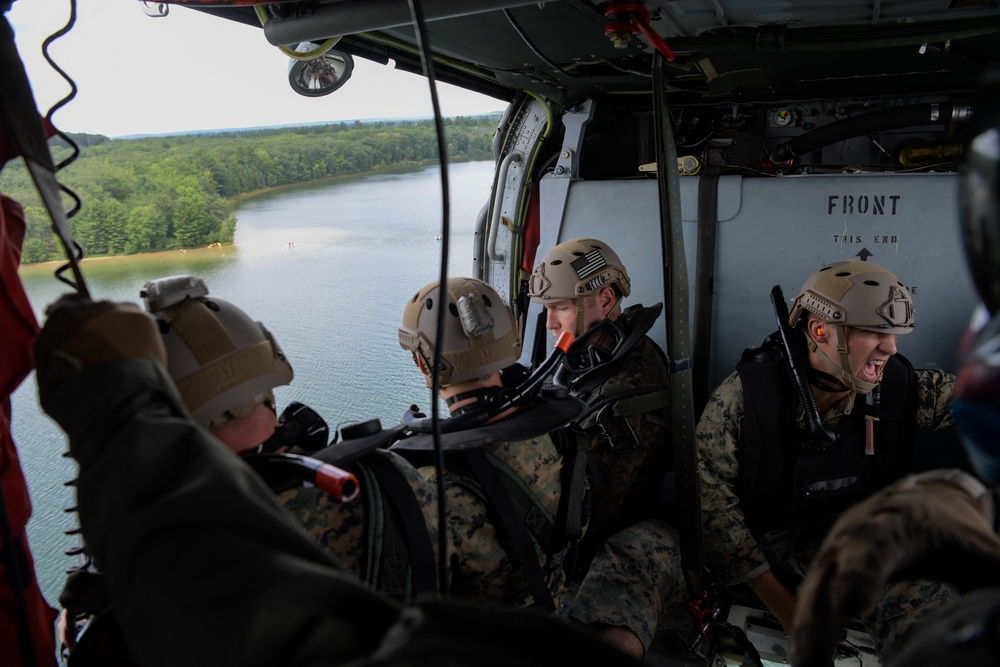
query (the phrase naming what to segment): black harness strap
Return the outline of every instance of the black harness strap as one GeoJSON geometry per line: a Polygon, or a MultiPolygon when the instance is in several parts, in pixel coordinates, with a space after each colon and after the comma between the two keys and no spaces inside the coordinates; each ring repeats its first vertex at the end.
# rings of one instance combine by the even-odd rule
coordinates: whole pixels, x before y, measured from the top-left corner
{"type": "Polygon", "coordinates": [[[513,556],[520,562],[529,590],[534,598],[534,605],[554,610],[555,604],[544,578],[539,564],[535,548],[530,539],[523,520],[499,475],[480,448],[466,451],[466,460],[485,492],[490,502],[511,541],[514,552],[513,556]]]}
{"type": "Polygon", "coordinates": [[[654,119],[657,163],[661,174],[657,180],[659,194],[664,290],[666,303],[667,353],[671,384],[671,426],[676,475],[678,512],[676,521],[681,543],[681,561],[690,581],[701,579],[706,565],[701,533],[701,508],[697,474],[694,407],[691,372],[687,269],[683,238],[677,153],[670,115],[667,109],[662,55],[656,52],[653,62],[654,119]]]}
{"type": "MultiPolygon", "coordinates": [[[[425,593],[436,593],[436,568],[433,550],[423,514],[417,504],[412,490],[400,471],[380,456],[370,456],[365,459],[364,464],[370,467],[389,498],[391,508],[398,513],[408,541],[414,589],[418,595],[425,593]]],[[[447,526],[441,526],[438,530],[447,531],[447,526]]]]}
{"type": "Polygon", "coordinates": [[[698,198],[698,237],[695,276],[695,303],[693,345],[693,400],[696,417],[700,415],[708,399],[710,388],[708,383],[711,354],[713,299],[715,275],[719,173],[705,174],[699,181],[698,198]]]}
{"type": "Polygon", "coordinates": [[[562,480],[563,491],[560,498],[559,515],[562,527],[562,533],[567,541],[577,541],[583,536],[584,514],[584,499],[587,486],[586,482],[587,454],[578,444],[575,433],[568,428],[558,432],[561,441],[557,441],[557,446],[563,454],[564,461],[562,480]]]}

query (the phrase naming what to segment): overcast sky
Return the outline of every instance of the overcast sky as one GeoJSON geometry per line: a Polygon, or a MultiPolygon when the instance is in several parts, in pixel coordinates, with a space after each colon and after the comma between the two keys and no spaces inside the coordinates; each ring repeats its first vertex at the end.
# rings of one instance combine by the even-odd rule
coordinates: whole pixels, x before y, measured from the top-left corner
{"type": "MultiPolygon", "coordinates": [[[[326,97],[307,98],[294,93],[287,82],[289,58],[267,42],[261,29],[208,15],[172,4],[167,17],[153,18],[144,14],[140,0],[78,0],[76,26],[48,48],[52,59],[74,79],[78,89],[77,97],[52,117],[61,130],[119,136],[377,118],[431,117],[432,109],[427,79],[357,58],[353,77],[340,90],[326,97]]],[[[70,16],[70,0],[15,0],[8,16],[42,115],[71,89],[41,56],[41,45],[47,36],[63,27],[70,16]]],[[[444,116],[473,115],[504,109],[504,102],[439,82],[438,95],[444,116]]]]}

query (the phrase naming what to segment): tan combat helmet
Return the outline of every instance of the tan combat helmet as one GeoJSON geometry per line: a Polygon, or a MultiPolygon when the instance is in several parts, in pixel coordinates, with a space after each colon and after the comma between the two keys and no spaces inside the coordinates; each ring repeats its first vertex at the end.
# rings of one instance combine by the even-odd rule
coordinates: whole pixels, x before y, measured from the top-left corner
{"type": "MultiPolygon", "coordinates": [[[[839,367],[820,352],[827,364],[852,385],[870,390],[875,386],[851,375],[847,354],[845,326],[879,333],[896,334],[909,334],[914,328],[915,309],[909,291],[892,272],[878,266],[864,261],[841,261],[822,267],[808,278],[793,303],[789,316],[790,324],[794,327],[806,312],[813,313],[825,322],[836,325],[841,360],[839,367]]],[[[818,350],[810,339],[810,349],[818,350]]]]}
{"type": "MultiPolygon", "coordinates": [[[[444,321],[444,345],[441,351],[441,365],[438,378],[442,387],[473,379],[485,377],[516,362],[520,355],[520,340],[513,314],[494,289],[482,281],[472,278],[457,277],[448,279],[444,321]]],[[[437,320],[440,307],[438,296],[439,281],[435,281],[424,287],[413,296],[405,307],[399,337],[401,347],[419,355],[428,369],[433,368],[435,349],[439,339],[437,335],[437,320]]]]}
{"type": "Polygon", "coordinates": [[[537,263],[529,280],[529,294],[533,302],[543,304],[576,298],[578,315],[577,336],[583,334],[583,300],[609,285],[616,286],[618,301],[630,295],[630,277],[618,256],[607,244],[595,239],[584,238],[566,241],[555,246],[537,263]]]}
{"type": "Polygon", "coordinates": [[[167,354],[168,370],[193,418],[204,426],[212,426],[234,418],[247,416],[257,404],[268,400],[274,406],[273,388],[291,383],[293,371],[277,342],[266,328],[230,302],[216,298],[208,298],[208,288],[202,279],[192,276],[174,276],[147,282],[141,293],[148,311],[158,318],[167,354]]]}

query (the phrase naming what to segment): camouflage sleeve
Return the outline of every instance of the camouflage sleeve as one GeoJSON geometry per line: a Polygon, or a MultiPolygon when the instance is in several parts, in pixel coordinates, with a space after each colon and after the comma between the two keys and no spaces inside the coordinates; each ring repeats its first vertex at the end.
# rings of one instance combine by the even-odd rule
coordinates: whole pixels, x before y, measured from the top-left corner
{"type": "Polygon", "coordinates": [[[951,410],[953,401],[955,382],[955,376],[936,369],[922,369],[916,371],[918,380],[918,401],[917,424],[918,428],[936,430],[954,429],[955,425],[951,410]]]}
{"type": "Polygon", "coordinates": [[[729,586],[741,583],[767,570],[769,566],[760,547],[748,528],[737,496],[739,427],[743,412],[742,386],[738,375],[734,372],[716,389],[705,408],[696,429],[697,455],[704,546],[708,560],[715,567],[723,582],[729,586]]]}

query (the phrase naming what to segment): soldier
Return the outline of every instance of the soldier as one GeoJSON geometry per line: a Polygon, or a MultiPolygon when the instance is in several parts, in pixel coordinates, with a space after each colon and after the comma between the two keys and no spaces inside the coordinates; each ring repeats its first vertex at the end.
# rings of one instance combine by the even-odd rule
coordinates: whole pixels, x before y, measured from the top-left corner
{"type": "MultiPolygon", "coordinates": [[[[453,418],[445,423],[449,473],[446,484],[449,536],[446,559],[452,566],[448,586],[453,595],[520,606],[532,603],[554,607],[564,588],[563,562],[571,539],[564,524],[569,515],[574,540],[582,528],[582,486],[577,492],[575,513],[562,491],[564,479],[563,454],[549,435],[578,414],[583,405],[571,398],[524,397],[512,403],[501,387],[499,370],[515,362],[520,352],[519,335],[511,312],[492,288],[474,279],[454,278],[448,282],[445,345],[439,377],[441,398],[447,401],[453,418]],[[491,481],[526,490],[509,496],[518,521],[500,522],[494,505],[506,501],[488,488],[491,481]],[[485,469],[477,467],[480,457],[490,463],[485,469]]],[[[340,464],[361,479],[362,499],[343,504],[316,486],[295,485],[279,494],[284,505],[346,568],[377,589],[405,602],[422,593],[436,593],[437,473],[428,461],[431,438],[418,434],[398,441],[390,451],[374,446],[342,457],[343,442],[309,455],[340,464]]],[[[208,296],[204,284],[188,276],[151,282],[143,290],[148,309],[160,317],[169,370],[194,418],[238,454],[253,454],[274,432],[276,421],[272,388],[290,382],[292,369],[268,331],[228,301],[208,296]]],[[[411,352],[429,387],[436,343],[437,283],[425,286],[407,304],[399,334],[402,347],[411,352]]],[[[386,447],[392,440],[387,437],[377,443],[386,447]]],[[[418,418],[410,430],[420,431],[418,418]]]]}
{"type": "Polygon", "coordinates": [[[575,239],[556,245],[538,262],[530,278],[529,291],[532,300],[546,308],[546,327],[556,336],[567,330],[578,336],[564,362],[571,392],[591,406],[580,424],[588,450],[588,465],[593,487],[592,516],[573,575],[582,582],[568,613],[570,618],[604,628],[605,636],[639,659],[645,654],[671,605],[686,601],[686,587],[681,569],[678,536],[672,526],[654,517],[664,478],[672,463],[669,430],[669,381],[664,352],[645,334],[660,314],[662,304],[647,308],[637,305],[622,310],[621,303],[631,292],[630,276],[618,256],[608,245],[596,239],[575,239]]]}
{"type": "MultiPolygon", "coordinates": [[[[501,387],[500,370],[516,362],[521,349],[514,316],[493,289],[476,279],[452,278],[446,292],[446,335],[438,381],[453,418],[444,422],[445,437],[448,591],[453,596],[520,607],[533,604],[553,611],[565,592],[564,560],[571,544],[584,530],[582,508],[586,482],[582,464],[576,474],[563,464],[573,445],[561,438],[561,427],[581,413],[584,404],[568,396],[544,397],[529,391],[515,396],[501,387]]],[[[416,416],[409,425],[414,434],[397,442],[391,450],[369,446],[345,458],[338,453],[354,441],[308,452],[311,457],[339,462],[361,481],[362,496],[355,502],[342,502],[318,485],[290,484],[284,475],[267,474],[283,505],[343,567],[379,591],[407,603],[421,594],[437,594],[437,473],[432,459],[433,440],[416,416]]],[[[231,302],[209,295],[204,282],[189,275],[147,282],[142,293],[148,310],[156,315],[167,356],[167,368],[193,418],[230,449],[256,465],[256,453],[279,441],[273,389],[292,381],[292,368],[270,332],[231,302]]],[[[418,291],[407,305],[398,335],[430,386],[436,344],[437,282],[418,291]]],[[[81,575],[68,583],[63,599],[85,602],[86,582],[81,575]]],[[[99,611],[78,603],[73,610],[75,619],[99,611]]],[[[387,446],[389,438],[373,441],[387,446]]]]}
{"type": "Polygon", "coordinates": [[[248,667],[342,665],[416,665],[420,664],[545,666],[564,661],[628,665],[628,657],[568,624],[543,615],[444,601],[426,601],[408,610],[350,576],[287,515],[263,481],[191,418],[166,370],[166,354],[156,321],[133,305],[67,297],[54,304],[34,346],[40,403],[68,434],[70,451],[80,468],[76,492],[82,533],[87,545],[107,573],[109,599],[138,664],[248,667]]]}
{"type": "MultiPolygon", "coordinates": [[[[715,390],[696,428],[705,552],[724,585],[747,584],[791,635],[797,582],[828,527],[839,513],[910,471],[916,429],[952,430],[951,409],[955,377],[938,370],[915,370],[896,349],[896,336],[912,332],[915,311],[908,291],[890,271],[866,262],[836,262],[811,275],[794,301],[787,327],[769,337],[760,348],[747,349],[735,371],[715,390]]],[[[951,599],[954,590],[934,582],[911,580],[886,591],[881,601],[863,620],[882,654],[919,615],[951,599]]]]}
{"type": "MultiPolygon", "coordinates": [[[[554,396],[504,388],[499,371],[515,363],[520,354],[520,337],[511,311],[493,289],[481,281],[469,278],[450,278],[441,301],[438,282],[426,285],[408,301],[399,332],[400,346],[410,351],[428,386],[433,386],[436,373],[440,397],[447,402],[451,417],[445,424],[442,439],[445,461],[446,508],[457,560],[452,586],[454,594],[481,599],[501,599],[518,604],[531,603],[553,610],[564,592],[564,562],[570,546],[584,532],[583,501],[587,483],[581,466],[576,464],[576,446],[563,426],[578,416],[584,405],[569,396],[554,396]],[[437,332],[437,317],[445,308],[443,344],[437,332]]],[[[437,473],[430,456],[435,446],[428,417],[414,428],[424,433],[398,441],[391,450],[407,457],[430,482],[437,483],[437,473]]]]}
{"type": "Polygon", "coordinates": [[[882,588],[915,572],[950,583],[962,593],[962,599],[925,616],[883,662],[894,667],[995,664],[998,657],[998,618],[1000,607],[1000,538],[997,534],[997,488],[1000,483],[1000,286],[1000,211],[1000,114],[997,107],[1000,73],[993,71],[983,78],[982,104],[976,107],[984,127],[968,145],[960,190],[961,227],[970,272],[981,301],[959,350],[963,363],[956,382],[953,412],[974,475],[955,469],[936,470],[904,479],[847,512],[831,529],[803,586],[795,618],[793,663],[807,667],[828,665],[832,647],[847,619],[874,604],[882,588]]]}
{"type": "MultiPolygon", "coordinates": [[[[211,295],[203,280],[192,276],[176,276],[148,282],[141,293],[148,311],[157,317],[167,354],[168,370],[193,418],[231,450],[256,463],[255,453],[277,449],[284,433],[276,430],[282,424],[277,417],[273,389],[290,383],[294,374],[290,363],[267,328],[231,302],[211,295]]],[[[404,540],[378,552],[366,547],[365,536],[378,526],[398,524],[397,514],[377,509],[394,506],[384,487],[375,480],[372,468],[377,467],[409,490],[405,495],[407,518],[423,525],[426,518],[429,540],[436,540],[435,491],[407,462],[382,448],[367,452],[364,460],[345,464],[363,483],[364,497],[355,502],[341,502],[319,487],[296,484],[288,476],[267,475],[286,508],[299,519],[317,542],[328,548],[346,569],[388,595],[407,602],[414,593],[436,591],[433,572],[413,579],[408,543],[404,540]]],[[[324,422],[318,441],[305,448],[292,447],[290,451],[315,455],[329,443],[324,422]]],[[[433,563],[428,543],[426,560],[433,563]]]]}

